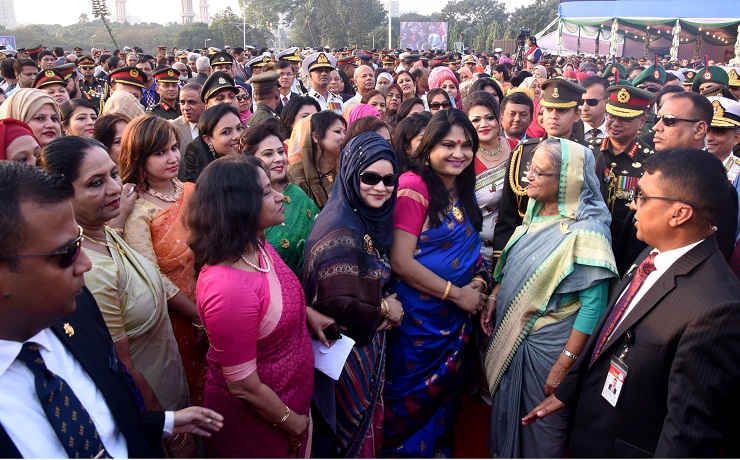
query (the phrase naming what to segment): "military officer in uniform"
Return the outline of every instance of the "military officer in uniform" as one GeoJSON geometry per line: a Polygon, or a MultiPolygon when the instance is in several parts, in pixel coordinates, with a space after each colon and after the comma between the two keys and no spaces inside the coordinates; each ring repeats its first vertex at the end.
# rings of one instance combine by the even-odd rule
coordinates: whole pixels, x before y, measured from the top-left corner
{"type": "Polygon", "coordinates": [[[607,118],[606,124],[607,136],[603,140],[595,138],[592,142],[592,149],[603,154],[606,165],[604,178],[607,188],[607,206],[612,214],[611,231],[613,248],[619,242],[621,233],[624,227],[630,204],[634,199],[638,180],[644,174],[643,161],[654,153],[653,149],[637,135],[647,119],[647,112],[657,98],[653,93],[634,87],[626,81],[621,81],[619,85],[608,88],[608,101],[606,106],[607,118]]]}
{"type": "Polygon", "coordinates": [[[274,62],[272,58],[268,55],[261,55],[256,57],[255,57],[248,61],[247,64],[251,71],[253,76],[257,75],[263,72],[263,68],[268,64],[274,62]]]}
{"type": "Polygon", "coordinates": [[[329,77],[331,71],[336,69],[336,59],[330,54],[323,52],[318,52],[310,55],[303,61],[302,68],[304,75],[309,75],[311,81],[312,87],[307,94],[318,101],[322,110],[331,110],[341,115],[344,108],[343,100],[338,96],[328,91],[329,77]]]}
{"type": "Polygon", "coordinates": [[[713,117],[707,133],[707,150],[723,162],[729,180],[736,188],[740,189],[740,158],[734,154],[733,150],[740,142],[740,103],[724,97],[708,97],[714,109],[713,117]]]}
{"type": "Polygon", "coordinates": [[[42,90],[53,99],[59,107],[65,102],[70,100],[70,98],[66,88],[66,83],[61,73],[54,69],[47,69],[38,73],[35,78],[33,84],[33,88],[42,90]]]}
{"type": "MultiPolygon", "coordinates": [[[[586,90],[577,84],[564,79],[550,79],[542,85],[543,94],[541,104],[544,108],[543,127],[546,131],[546,136],[526,139],[520,143],[510,156],[507,165],[499,214],[493,241],[493,258],[495,262],[517,226],[521,224],[528,205],[527,187],[528,183],[527,176],[528,169],[527,165],[531,162],[534,152],[541,141],[549,137],[558,137],[568,139],[590,148],[583,138],[574,135],[573,126],[579,122],[578,104],[586,90]]],[[[595,170],[599,179],[603,180],[605,169],[604,158],[600,151],[595,151],[595,170]]],[[[606,196],[606,187],[602,181],[602,196],[606,196]]]]}
{"type": "Polygon", "coordinates": [[[220,51],[210,56],[210,65],[214,72],[219,71],[225,72],[231,76],[235,81],[235,83],[244,85],[246,83],[241,77],[237,75],[232,54],[222,51],[220,51]]]}
{"type": "Polygon", "coordinates": [[[697,93],[706,95],[707,92],[717,87],[728,87],[729,83],[729,75],[723,68],[716,66],[708,66],[697,71],[696,76],[692,84],[691,90],[697,93]]]}
{"type": "Polygon", "coordinates": [[[272,71],[268,71],[252,77],[250,81],[253,88],[253,97],[256,103],[255,111],[248,121],[248,126],[253,126],[260,123],[271,121],[279,123],[280,119],[275,109],[280,99],[279,87],[278,83],[279,77],[279,73],[272,71]]]}
{"type": "Polygon", "coordinates": [[[614,85],[617,78],[620,80],[625,79],[628,75],[626,68],[622,64],[614,62],[616,63],[609,64],[604,70],[601,77],[606,79],[609,83],[609,87],[610,86],[614,85]]]}
{"type": "Polygon", "coordinates": [[[276,60],[281,61],[286,61],[290,63],[293,69],[294,76],[295,78],[292,86],[291,91],[297,94],[305,94],[307,90],[301,81],[298,77],[300,73],[300,65],[303,58],[302,58],[299,47],[292,47],[284,50],[276,55],[276,60]]]}
{"type": "MultiPolygon", "coordinates": [[[[632,80],[632,84],[637,88],[644,89],[657,95],[664,87],[666,74],[664,67],[658,63],[656,57],[656,62],[648,67],[632,80]]],[[[643,136],[650,133],[655,123],[655,112],[652,110],[648,110],[648,117],[639,133],[643,136]]]]}
{"type": "Polygon", "coordinates": [[[728,85],[729,89],[738,100],[740,100],[740,68],[736,67],[729,67],[725,69],[728,74],[728,85]]]}
{"type": "Polygon", "coordinates": [[[141,97],[141,89],[146,87],[147,79],[146,75],[136,67],[128,66],[112,70],[109,76],[111,83],[111,88],[110,93],[113,94],[117,91],[124,91],[131,94],[139,101],[141,97]]]}
{"type": "Polygon", "coordinates": [[[224,103],[230,104],[239,110],[239,104],[237,98],[238,91],[233,80],[230,75],[224,72],[218,71],[211,74],[206,81],[201,90],[200,96],[207,109],[216,105],[224,103]]]}
{"type": "Polygon", "coordinates": [[[179,80],[180,72],[172,68],[163,68],[154,72],[153,77],[155,81],[155,88],[160,97],[160,101],[146,109],[147,113],[171,120],[177,119],[181,114],[178,102],[179,90],[179,80]]]}
{"type": "Polygon", "coordinates": [[[94,77],[95,61],[90,55],[81,57],[78,61],[78,67],[83,78],[79,83],[80,92],[89,96],[90,100],[98,105],[101,111],[109,93],[109,87],[106,79],[99,79],[94,77]]]}

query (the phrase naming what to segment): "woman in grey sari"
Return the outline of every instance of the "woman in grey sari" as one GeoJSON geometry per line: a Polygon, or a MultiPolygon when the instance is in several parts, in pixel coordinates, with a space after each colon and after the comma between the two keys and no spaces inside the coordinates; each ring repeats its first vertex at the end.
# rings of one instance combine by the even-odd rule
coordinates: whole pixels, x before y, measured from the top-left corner
{"type": "Polygon", "coordinates": [[[545,424],[522,426],[521,419],[546,396],[551,394],[578,357],[608,302],[609,280],[618,277],[610,242],[610,214],[600,195],[592,153],[580,145],[564,139],[550,138],[540,144],[528,166],[528,187],[529,205],[522,225],[518,227],[504,249],[494,272],[497,284],[480,321],[484,331],[492,337],[485,359],[485,368],[492,399],[492,412],[489,448],[492,455],[508,458],[523,457],[560,457],[564,451],[567,421],[567,412],[548,418],[545,424]]]}

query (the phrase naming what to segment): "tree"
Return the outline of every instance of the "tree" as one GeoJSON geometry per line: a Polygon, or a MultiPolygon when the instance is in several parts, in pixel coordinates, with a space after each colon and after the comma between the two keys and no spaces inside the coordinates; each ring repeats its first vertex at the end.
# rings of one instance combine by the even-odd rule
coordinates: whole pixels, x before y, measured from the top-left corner
{"type": "Polygon", "coordinates": [[[85,23],[89,22],[89,19],[86,13],[81,13],[78,18],[78,23],[85,23]]]}
{"type": "Polygon", "coordinates": [[[559,0],[536,0],[530,5],[516,8],[509,18],[506,34],[506,38],[515,38],[521,28],[528,28],[532,34],[536,34],[542,30],[552,21],[557,17],[559,4],[559,0]]]}
{"type": "Polygon", "coordinates": [[[439,20],[449,22],[448,41],[450,47],[455,41],[460,41],[472,49],[484,49],[487,41],[488,31],[490,24],[505,24],[508,19],[504,4],[497,0],[450,0],[439,15],[439,20]]]}
{"type": "Polygon", "coordinates": [[[244,26],[242,18],[237,16],[229,6],[224,10],[214,15],[210,27],[211,30],[220,36],[220,42],[224,45],[228,44],[233,45],[241,44],[245,38],[247,43],[261,44],[266,46],[273,37],[269,31],[260,28],[256,28],[248,24],[246,27],[246,38],[243,34],[242,29],[244,26]]]}
{"type": "Polygon", "coordinates": [[[259,28],[268,30],[276,26],[280,25],[280,15],[287,13],[290,18],[285,22],[292,22],[293,17],[290,13],[296,10],[301,2],[294,0],[239,0],[240,10],[244,13],[246,10],[246,16],[249,23],[254,24],[259,28]]]}
{"type": "Polygon", "coordinates": [[[92,13],[94,17],[101,20],[104,24],[107,31],[112,40],[115,47],[118,48],[116,40],[113,34],[107,18],[110,14],[107,8],[106,0],[92,0],[92,13]]]}

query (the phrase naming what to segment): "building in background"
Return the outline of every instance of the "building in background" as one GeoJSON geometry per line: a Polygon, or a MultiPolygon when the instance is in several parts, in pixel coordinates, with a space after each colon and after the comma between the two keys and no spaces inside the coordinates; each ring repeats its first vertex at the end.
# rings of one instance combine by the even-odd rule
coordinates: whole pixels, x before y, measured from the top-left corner
{"type": "Polygon", "coordinates": [[[14,28],[18,25],[16,19],[14,5],[13,0],[0,0],[0,24],[1,24],[8,28],[14,28]]]}

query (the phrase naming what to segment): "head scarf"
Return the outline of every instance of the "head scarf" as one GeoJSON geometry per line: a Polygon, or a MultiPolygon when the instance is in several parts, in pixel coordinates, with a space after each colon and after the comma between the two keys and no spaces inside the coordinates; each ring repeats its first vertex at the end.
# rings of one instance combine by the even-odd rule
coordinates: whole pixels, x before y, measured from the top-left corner
{"type": "MultiPolygon", "coordinates": [[[[381,78],[385,79],[389,81],[389,84],[393,84],[393,77],[387,72],[381,72],[378,76],[376,80],[376,85],[375,89],[380,91],[379,83],[381,78]]],[[[387,89],[388,85],[386,85],[387,89]]]]}
{"type": "Polygon", "coordinates": [[[465,81],[469,81],[473,79],[473,74],[468,67],[461,67],[458,71],[458,73],[462,76],[464,73],[468,78],[469,79],[465,81]]]}
{"type": "Polygon", "coordinates": [[[38,111],[42,107],[47,104],[51,104],[58,117],[60,116],[59,109],[55,101],[43,91],[37,89],[21,88],[15,91],[0,107],[0,119],[13,118],[28,123],[38,111]]]}
{"type": "Polygon", "coordinates": [[[372,239],[373,245],[381,252],[386,252],[392,242],[393,228],[393,212],[395,208],[397,186],[390,197],[379,209],[368,207],[360,193],[360,173],[378,160],[387,160],[392,162],[394,173],[399,173],[394,152],[386,140],[376,133],[366,132],[350,140],[340,156],[340,165],[337,179],[333,186],[331,194],[322,211],[316,219],[305,245],[306,251],[305,260],[309,260],[309,251],[319,240],[332,231],[341,228],[349,228],[355,230],[360,236],[369,235],[372,239]]]}
{"type": "MultiPolygon", "coordinates": [[[[558,211],[561,218],[573,219],[577,222],[587,220],[598,223],[600,232],[605,235],[610,235],[611,215],[601,196],[599,181],[595,172],[595,163],[594,156],[586,148],[575,142],[559,138],[552,138],[559,140],[562,152],[559,176],[558,199],[558,211]]],[[[527,212],[524,218],[523,225],[527,226],[534,216],[539,215],[544,203],[533,200],[529,200],[527,212]]]]}
{"type": "Polygon", "coordinates": [[[458,89],[458,94],[454,97],[455,107],[461,109],[462,107],[462,102],[459,89],[459,83],[452,71],[448,67],[436,67],[430,72],[428,81],[430,89],[436,88],[440,88],[443,83],[448,80],[451,80],[458,89]]]}
{"type": "MultiPolygon", "coordinates": [[[[241,123],[246,125],[246,124],[253,113],[252,113],[251,106],[244,112],[239,113],[241,123]]],[[[247,85],[239,84],[238,83],[234,85],[238,88],[244,89],[251,99],[252,95],[251,86],[247,85]]]]}
{"type": "Polygon", "coordinates": [[[352,123],[360,118],[367,116],[373,116],[382,120],[382,116],[378,110],[371,106],[367,104],[357,104],[352,107],[347,114],[346,119],[348,125],[352,124],[352,123]]]}
{"type": "Polygon", "coordinates": [[[36,139],[30,127],[24,123],[13,118],[9,118],[0,120],[0,160],[7,160],[7,149],[11,143],[20,137],[28,135],[36,139]]]}
{"type": "Polygon", "coordinates": [[[102,113],[102,115],[113,114],[119,115],[130,121],[139,116],[145,113],[142,105],[133,95],[125,91],[117,91],[106,100],[102,113]]]}
{"type": "Polygon", "coordinates": [[[537,78],[533,76],[529,76],[531,77],[527,77],[519,84],[518,88],[522,89],[526,89],[531,91],[530,86],[531,88],[531,85],[537,78]]]}
{"type": "Polygon", "coordinates": [[[531,124],[529,126],[526,131],[526,135],[533,138],[538,137],[543,137],[546,133],[545,129],[539,124],[538,119],[538,113],[541,108],[541,104],[542,98],[537,98],[534,103],[532,118],[531,124]]]}
{"type": "Polygon", "coordinates": [[[533,75],[534,73],[534,69],[538,69],[539,71],[540,78],[548,79],[548,73],[546,68],[542,65],[536,65],[533,70],[533,75]]]}

